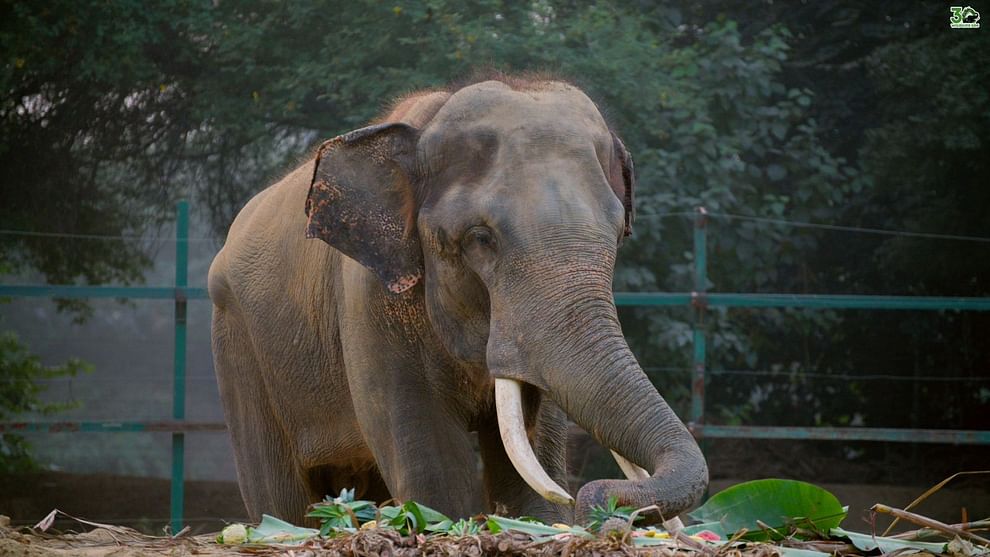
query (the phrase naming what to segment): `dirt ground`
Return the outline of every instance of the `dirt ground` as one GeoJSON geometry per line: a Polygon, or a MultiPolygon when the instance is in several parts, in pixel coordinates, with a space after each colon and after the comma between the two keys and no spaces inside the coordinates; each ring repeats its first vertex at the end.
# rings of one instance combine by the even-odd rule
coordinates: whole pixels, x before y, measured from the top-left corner
{"type": "Polygon", "coordinates": [[[54,536],[41,536],[21,533],[9,528],[0,527],[0,557],[111,557],[214,555],[235,555],[240,553],[230,551],[203,538],[190,538],[177,540],[163,539],[151,539],[134,533],[121,530],[95,529],[85,533],[54,536]]]}

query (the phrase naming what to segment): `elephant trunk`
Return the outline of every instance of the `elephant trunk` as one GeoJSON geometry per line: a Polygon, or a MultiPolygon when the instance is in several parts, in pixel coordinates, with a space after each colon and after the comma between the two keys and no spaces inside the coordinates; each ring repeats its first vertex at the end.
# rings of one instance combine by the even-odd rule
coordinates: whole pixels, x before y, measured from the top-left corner
{"type": "Polygon", "coordinates": [[[599,268],[582,274],[586,279],[577,284],[570,275],[563,284],[545,276],[538,282],[529,282],[523,297],[530,300],[551,300],[535,311],[500,316],[494,309],[489,346],[489,367],[496,379],[497,410],[506,451],[528,484],[550,501],[568,502],[569,496],[542,471],[525,438],[518,383],[532,383],[556,403],[571,419],[617,455],[630,480],[595,480],[583,486],[578,492],[576,518],[583,521],[593,505],[604,506],[610,496],[617,496],[619,503],[639,508],[656,504],[665,520],[695,506],[708,485],[708,469],[697,443],[639,366],[621,333],[611,292],[611,268],[604,269],[599,268]],[[550,288],[558,293],[563,288],[571,294],[563,305],[552,303],[557,297],[534,293],[546,279],[553,283],[550,288]],[[648,476],[636,467],[646,468],[648,476]]]}
{"type": "Polygon", "coordinates": [[[698,502],[708,484],[708,470],[699,447],[684,425],[657,391],[640,367],[623,339],[619,336],[603,347],[599,361],[589,365],[590,369],[580,370],[580,363],[574,363],[575,373],[564,375],[559,385],[549,387],[549,394],[573,420],[603,445],[649,473],[649,477],[634,479],[637,471],[625,470],[630,480],[599,480],[588,483],[580,489],[577,500],[577,517],[585,517],[592,505],[604,505],[609,496],[617,496],[620,503],[638,508],[656,504],[663,518],[669,519],[690,508],[698,502]]]}

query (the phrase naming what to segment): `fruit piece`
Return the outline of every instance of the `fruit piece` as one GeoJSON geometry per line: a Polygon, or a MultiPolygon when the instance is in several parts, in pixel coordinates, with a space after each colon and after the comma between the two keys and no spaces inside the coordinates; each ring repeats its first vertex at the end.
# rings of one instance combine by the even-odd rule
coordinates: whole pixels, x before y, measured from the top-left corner
{"type": "Polygon", "coordinates": [[[242,524],[238,523],[229,525],[223,529],[218,539],[219,542],[226,545],[232,545],[241,544],[245,542],[247,538],[247,532],[246,527],[242,524]]]}
{"type": "Polygon", "coordinates": [[[697,539],[708,541],[718,541],[721,539],[719,535],[709,530],[703,530],[690,537],[697,539]]]}

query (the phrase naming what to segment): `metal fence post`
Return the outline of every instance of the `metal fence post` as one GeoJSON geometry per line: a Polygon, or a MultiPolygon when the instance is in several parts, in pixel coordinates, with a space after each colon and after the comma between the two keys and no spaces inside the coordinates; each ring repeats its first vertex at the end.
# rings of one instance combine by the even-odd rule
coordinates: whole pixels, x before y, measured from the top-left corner
{"type": "Polygon", "coordinates": [[[706,245],[707,213],[704,207],[697,207],[696,212],[693,239],[694,262],[695,266],[694,279],[694,290],[692,294],[692,306],[695,311],[693,329],[693,360],[690,423],[691,426],[698,426],[704,423],[704,406],[706,375],[706,336],[704,328],[704,318],[707,305],[706,295],[707,283],[707,250],[706,245]]]}
{"type": "MultiPolygon", "coordinates": [[[[173,418],[177,421],[185,419],[186,324],[187,318],[187,303],[184,291],[188,284],[188,201],[182,200],[177,203],[176,230],[176,264],[175,284],[176,288],[175,307],[173,402],[173,418]]],[[[173,535],[181,531],[183,520],[184,498],[184,432],[172,432],[171,501],[170,506],[171,528],[173,535]]]]}

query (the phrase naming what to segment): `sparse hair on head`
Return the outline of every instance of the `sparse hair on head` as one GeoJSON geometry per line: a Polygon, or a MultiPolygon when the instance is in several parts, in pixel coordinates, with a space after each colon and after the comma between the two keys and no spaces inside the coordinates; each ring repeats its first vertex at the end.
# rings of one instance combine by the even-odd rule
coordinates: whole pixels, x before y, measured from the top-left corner
{"type": "MultiPolygon", "coordinates": [[[[376,124],[392,121],[404,121],[407,116],[407,112],[417,100],[429,95],[444,94],[448,97],[467,87],[488,81],[496,81],[504,84],[514,91],[531,91],[544,89],[549,83],[562,83],[573,86],[571,82],[552,72],[542,71],[507,72],[497,68],[488,66],[475,69],[465,76],[451,81],[442,86],[417,89],[401,95],[392,100],[372,123],[376,124]]],[[[430,119],[442,107],[442,103],[432,106],[433,110],[430,119]]]]}
{"type": "MultiPolygon", "coordinates": [[[[384,110],[370,124],[379,124],[400,122],[416,128],[423,128],[429,123],[446,103],[449,98],[462,89],[481,83],[492,81],[502,83],[514,91],[537,91],[550,89],[552,85],[564,85],[580,89],[579,85],[555,72],[543,70],[533,70],[518,72],[508,72],[493,66],[484,66],[475,69],[463,77],[452,81],[443,86],[419,89],[400,95],[387,104],[384,110]]],[[[402,176],[394,185],[396,191],[402,198],[402,211],[406,235],[414,233],[417,210],[427,194],[426,184],[416,180],[411,181],[402,176]]],[[[625,192],[615,189],[627,211],[627,230],[631,220],[632,204],[632,188],[625,188],[625,192]]],[[[592,98],[594,104],[610,129],[614,129],[608,119],[606,111],[599,102],[592,98]]],[[[631,172],[632,162],[624,160],[627,156],[623,145],[619,156],[623,158],[622,163],[631,172]]],[[[629,184],[634,178],[630,175],[624,177],[629,184]]]]}

